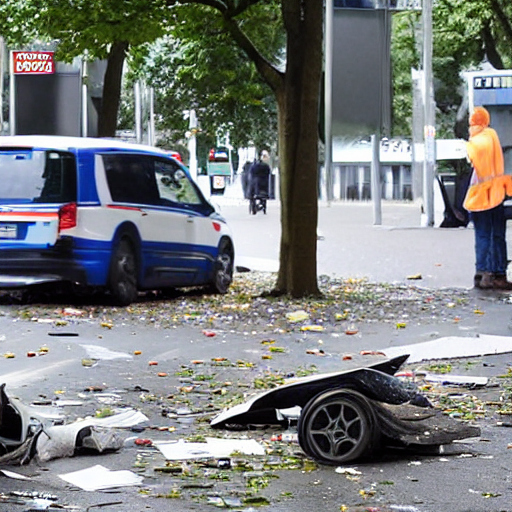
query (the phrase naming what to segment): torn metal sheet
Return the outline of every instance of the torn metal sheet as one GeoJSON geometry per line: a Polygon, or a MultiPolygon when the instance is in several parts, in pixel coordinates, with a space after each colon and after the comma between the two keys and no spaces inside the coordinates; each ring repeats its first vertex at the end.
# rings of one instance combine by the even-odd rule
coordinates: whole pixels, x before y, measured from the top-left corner
{"type": "Polygon", "coordinates": [[[392,376],[402,365],[407,359],[408,355],[401,355],[392,359],[378,359],[364,369],[347,364],[348,369],[344,371],[313,375],[301,378],[288,380],[284,385],[278,387],[256,395],[247,401],[224,411],[212,419],[210,426],[220,428],[228,424],[279,424],[278,418],[283,414],[275,411],[297,407],[301,407],[323,390],[340,388],[363,389],[372,398],[390,403],[403,403],[413,399],[419,395],[415,389],[408,389],[397,379],[392,376]]]}
{"type": "Polygon", "coordinates": [[[87,491],[95,491],[121,487],[142,485],[144,478],[132,472],[127,470],[112,471],[100,465],[96,465],[85,469],[73,472],[59,475],[60,478],[73,485],[87,491]]]}
{"type": "Polygon", "coordinates": [[[65,425],[61,424],[64,418],[59,410],[55,415],[49,407],[27,406],[18,400],[9,398],[5,391],[5,384],[1,384],[0,389],[0,464],[26,464],[37,454],[41,461],[45,461],[60,457],[72,456],[78,451],[94,451],[96,454],[120,449],[124,442],[114,428],[127,428],[149,420],[146,416],[138,411],[130,409],[106,418],[90,418],[65,425]]]}
{"type": "Polygon", "coordinates": [[[474,337],[462,337],[452,336],[415,344],[393,347],[388,347],[381,350],[387,357],[392,358],[402,354],[409,354],[409,363],[435,359],[443,359],[492,355],[512,352],[512,337],[482,334],[474,337]]]}

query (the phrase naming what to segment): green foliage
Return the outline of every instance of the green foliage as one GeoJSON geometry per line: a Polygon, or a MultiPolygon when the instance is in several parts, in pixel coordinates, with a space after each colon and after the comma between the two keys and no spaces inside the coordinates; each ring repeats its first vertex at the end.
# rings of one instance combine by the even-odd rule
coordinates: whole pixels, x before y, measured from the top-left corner
{"type": "MultiPolygon", "coordinates": [[[[196,110],[201,130],[198,136],[198,154],[206,154],[208,149],[216,144],[217,136],[229,132],[230,142],[235,147],[246,146],[251,142],[260,147],[277,139],[277,117],[275,100],[271,90],[263,81],[254,66],[226,32],[219,17],[212,9],[199,5],[186,5],[174,9],[175,22],[169,27],[169,34],[156,43],[145,55],[140,55],[138,69],[142,69],[149,85],[153,86],[156,92],[157,109],[159,113],[158,126],[170,139],[187,130],[188,121],[183,120],[182,112],[192,108],[196,110]],[[187,20],[178,24],[178,19],[187,20]]],[[[277,63],[284,44],[284,30],[279,20],[279,13],[274,2],[251,10],[251,16],[241,21],[241,25],[262,49],[268,60],[277,63]]]]}

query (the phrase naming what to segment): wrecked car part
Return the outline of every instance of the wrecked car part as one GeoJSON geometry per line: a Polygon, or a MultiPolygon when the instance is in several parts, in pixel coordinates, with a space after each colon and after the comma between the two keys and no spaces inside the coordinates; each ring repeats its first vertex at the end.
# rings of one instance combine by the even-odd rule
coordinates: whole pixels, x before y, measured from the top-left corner
{"type": "Polygon", "coordinates": [[[224,411],[212,420],[211,426],[215,428],[240,428],[240,425],[261,425],[282,424],[285,419],[289,421],[292,417],[281,413],[297,407],[301,408],[297,426],[299,444],[307,456],[324,464],[339,465],[358,458],[368,456],[381,445],[403,446],[439,446],[453,441],[481,435],[479,428],[443,415],[441,411],[435,410],[426,397],[419,393],[413,383],[403,381],[393,375],[408,358],[404,355],[391,360],[382,361],[367,368],[356,368],[342,372],[311,376],[287,383],[253,397],[246,402],[224,411]]]}
{"type": "Polygon", "coordinates": [[[123,440],[118,433],[108,428],[104,428],[92,425],[85,426],[81,423],[62,426],[50,427],[44,430],[37,443],[37,454],[40,461],[45,462],[56,458],[69,457],[81,452],[86,452],[102,453],[110,451],[118,451],[123,445],[123,440]]]}
{"type": "Polygon", "coordinates": [[[253,397],[246,402],[233,407],[221,413],[211,420],[210,425],[215,428],[222,428],[228,425],[267,424],[279,424],[277,411],[298,406],[303,407],[312,399],[325,390],[342,388],[356,390],[373,399],[390,403],[398,404],[416,400],[422,404],[428,405],[428,400],[417,392],[416,388],[408,386],[392,376],[408,358],[407,354],[392,359],[379,360],[365,368],[358,367],[343,371],[309,376],[297,379],[253,397]]]}

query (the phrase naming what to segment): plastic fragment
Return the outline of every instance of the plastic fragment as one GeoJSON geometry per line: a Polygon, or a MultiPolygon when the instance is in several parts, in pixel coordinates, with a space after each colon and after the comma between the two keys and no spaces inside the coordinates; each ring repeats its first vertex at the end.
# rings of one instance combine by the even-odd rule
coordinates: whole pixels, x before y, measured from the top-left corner
{"type": "Polygon", "coordinates": [[[325,355],[325,354],[324,350],[315,348],[316,349],[308,349],[306,350],[306,354],[317,355],[321,356],[325,355]]]}
{"type": "Polygon", "coordinates": [[[203,333],[206,337],[212,337],[216,336],[216,333],[212,331],[206,330],[204,330],[203,333]]]}
{"type": "Polygon", "coordinates": [[[15,354],[11,352],[6,352],[4,355],[4,357],[8,359],[11,358],[15,358],[15,354]]]}
{"type": "Polygon", "coordinates": [[[149,361],[148,364],[150,366],[154,366],[158,365],[158,362],[156,361],[149,361]]]}
{"type": "Polygon", "coordinates": [[[396,324],[396,328],[398,329],[402,329],[406,328],[406,325],[408,325],[404,322],[397,322],[396,324]]]}
{"type": "Polygon", "coordinates": [[[138,446],[152,446],[153,443],[152,440],[148,439],[137,438],[136,440],[135,438],[134,444],[138,446]]]}
{"type": "Polygon", "coordinates": [[[160,377],[166,377],[169,375],[165,372],[158,372],[157,376],[160,377]]]}
{"type": "Polygon", "coordinates": [[[485,314],[485,312],[477,308],[474,309],[474,314],[481,315],[485,314]]]}
{"type": "Polygon", "coordinates": [[[419,273],[417,274],[415,274],[407,276],[407,279],[410,280],[420,280],[422,279],[422,275],[419,273]]]}
{"type": "Polygon", "coordinates": [[[358,333],[359,332],[357,328],[348,328],[345,330],[345,334],[348,335],[354,335],[358,333]]]}
{"type": "Polygon", "coordinates": [[[113,323],[108,321],[105,321],[100,323],[100,326],[105,328],[112,329],[113,327],[113,323]]]}
{"type": "Polygon", "coordinates": [[[140,350],[134,350],[133,354],[136,355],[141,355],[142,353],[142,351],[140,350]]]}

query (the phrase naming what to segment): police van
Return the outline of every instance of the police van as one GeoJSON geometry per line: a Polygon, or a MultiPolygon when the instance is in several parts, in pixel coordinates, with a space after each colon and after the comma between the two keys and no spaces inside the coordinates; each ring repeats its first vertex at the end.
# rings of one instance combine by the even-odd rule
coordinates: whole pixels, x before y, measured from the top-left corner
{"type": "Polygon", "coordinates": [[[152,147],[105,139],[51,136],[0,136],[0,288],[19,288],[46,283],[71,283],[80,287],[100,288],[109,293],[118,305],[127,305],[136,300],[139,291],[195,286],[203,286],[216,293],[225,293],[232,282],[234,263],[234,243],[226,221],[205,198],[183,165],[164,151],[152,147]]]}

